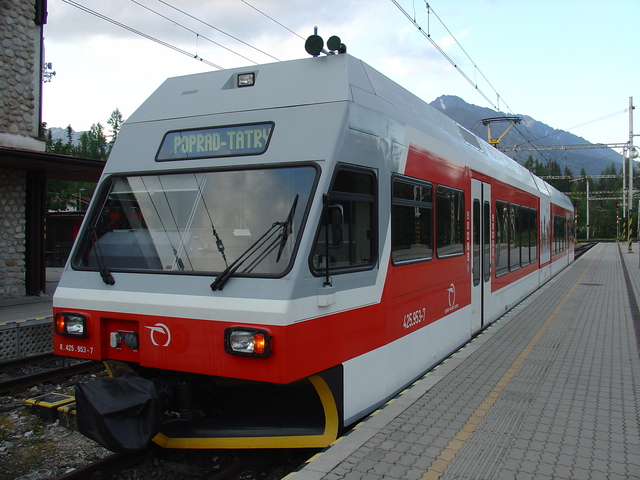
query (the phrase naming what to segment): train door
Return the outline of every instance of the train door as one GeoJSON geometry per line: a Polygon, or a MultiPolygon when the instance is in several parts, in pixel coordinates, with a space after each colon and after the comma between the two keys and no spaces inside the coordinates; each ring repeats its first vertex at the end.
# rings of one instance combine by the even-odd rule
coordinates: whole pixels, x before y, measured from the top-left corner
{"type": "Polygon", "coordinates": [[[471,207],[472,221],[471,271],[472,281],[472,297],[473,313],[471,323],[471,333],[475,333],[484,327],[489,319],[485,318],[486,312],[490,312],[491,286],[491,219],[491,198],[490,185],[472,178],[472,203],[471,207]]]}

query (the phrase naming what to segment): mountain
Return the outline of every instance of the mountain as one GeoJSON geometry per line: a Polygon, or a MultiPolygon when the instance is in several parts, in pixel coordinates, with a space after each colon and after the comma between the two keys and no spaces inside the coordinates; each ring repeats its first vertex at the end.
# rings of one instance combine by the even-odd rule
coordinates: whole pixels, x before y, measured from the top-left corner
{"type": "MultiPolygon", "coordinates": [[[[67,128],[54,127],[48,128],[51,132],[53,140],[61,139],[64,144],[66,144],[68,140],[67,132],[67,128]]],[[[73,131],[72,140],[73,145],[77,145],[79,137],[83,132],[79,132],[73,131]]]]}
{"type": "MultiPolygon", "coordinates": [[[[518,152],[504,152],[509,156],[523,164],[530,155],[544,164],[549,161],[556,160],[563,172],[565,166],[569,167],[574,175],[579,175],[583,167],[588,175],[598,175],[613,163],[618,171],[622,168],[622,158],[621,154],[611,149],[588,149],[536,151],[532,149],[518,152]]],[[[521,118],[521,122],[513,127],[500,142],[500,147],[525,144],[529,146],[550,145],[564,145],[587,144],[591,143],[583,138],[562,130],[555,129],[526,115],[515,115],[521,118]]],[[[485,140],[487,139],[487,127],[481,124],[482,119],[503,116],[507,114],[467,103],[459,97],[445,95],[437,98],[429,104],[436,108],[461,125],[485,140]]],[[[493,123],[491,132],[493,138],[498,138],[509,124],[505,123],[493,123]]]]}
{"type": "MultiPolygon", "coordinates": [[[[518,152],[504,152],[509,156],[523,164],[529,156],[536,158],[543,164],[551,160],[555,160],[563,172],[565,166],[569,167],[574,175],[579,175],[583,167],[588,175],[598,175],[613,163],[619,172],[622,167],[622,156],[613,149],[589,149],[537,151],[532,149],[518,152]]],[[[555,129],[526,115],[518,115],[521,119],[521,123],[514,126],[501,141],[500,146],[525,145],[562,145],[585,144],[591,143],[583,138],[562,130],[555,129]]],[[[429,104],[439,110],[458,123],[483,139],[487,140],[487,128],[481,123],[482,119],[507,115],[490,109],[470,104],[458,97],[445,95],[437,98],[429,104]]],[[[59,138],[66,144],[67,136],[66,128],[51,127],[53,141],[59,138]]],[[[508,125],[507,123],[498,123],[492,125],[492,137],[498,138],[508,125]]],[[[73,131],[73,142],[76,146],[81,132],[73,131]]]]}

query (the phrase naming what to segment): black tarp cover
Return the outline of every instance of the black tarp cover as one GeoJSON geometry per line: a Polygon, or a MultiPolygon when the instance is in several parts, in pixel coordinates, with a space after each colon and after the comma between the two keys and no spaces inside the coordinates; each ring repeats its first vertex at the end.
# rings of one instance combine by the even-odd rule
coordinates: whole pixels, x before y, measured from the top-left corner
{"type": "Polygon", "coordinates": [[[144,449],[160,429],[161,415],[159,399],[153,382],[133,374],[128,374],[122,377],[112,378],[103,378],[84,384],[77,384],[76,391],[77,424],[80,432],[111,451],[120,452],[144,449]]]}

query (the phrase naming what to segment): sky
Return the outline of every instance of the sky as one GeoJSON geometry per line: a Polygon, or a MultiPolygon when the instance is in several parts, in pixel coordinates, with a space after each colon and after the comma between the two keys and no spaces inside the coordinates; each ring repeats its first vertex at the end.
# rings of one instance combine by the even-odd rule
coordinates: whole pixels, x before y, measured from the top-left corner
{"type": "MultiPolygon", "coordinates": [[[[318,27],[318,34],[325,39],[338,34],[350,54],[362,60],[429,103],[441,95],[455,95],[474,105],[497,109],[510,115],[528,115],[556,129],[566,130],[593,143],[621,143],[629,141],[629,97],[640,105],[640,59],[637,54],[640,43],[640,0],[432,0],[152,0],[48,0],[49,15],[45,30],[45,62],[51,63],[55,75],[43,88],[43,120],[50,127],[71,127],[76,131],[86,130],[99,121],[109,133],[107,119],[117,107],[126,120],[166,78],[200,72],[305,58],[304,40],[318,27]]],[[[635,110],[633,132],[640,133],[639,108],[635,110]]],[[[484,138],[485,130],[474,132],[484,138]]]]}

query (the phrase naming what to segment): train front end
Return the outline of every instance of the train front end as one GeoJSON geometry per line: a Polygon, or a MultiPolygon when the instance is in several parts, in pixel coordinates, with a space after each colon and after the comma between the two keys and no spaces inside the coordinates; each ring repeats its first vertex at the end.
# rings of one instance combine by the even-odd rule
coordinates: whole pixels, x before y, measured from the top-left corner
{"type": "MultiPolygon", "coordinates": [[[[251,72],[255,85],[246,84],[246,69],[168,79],[122,127],[54,297],[54,350],[61,355],[105,361],[109,377],[77,387],[79,430],[114,452],[143,448],[151,441],[168,448],[222,448],[323,447],[334,441],[342,424],[342,378],[339,353],[327,344],[338,332],[327,332],[322,318],[328,313],[323,276],[309,274],[309,253],[323,222],[322,192],[330,178],[328,162],[340,140],[348,89],[340,85],[344,63],[333,59],[311,59],[256,68],[251,72]],[[282,85],[301,75],[311,83],[334,82],[337,88],[327,94],[326,84],[311,97],[282,85]]],[[[313,91],[314,85],[302,85],[299,90],[313,91]]]]}

